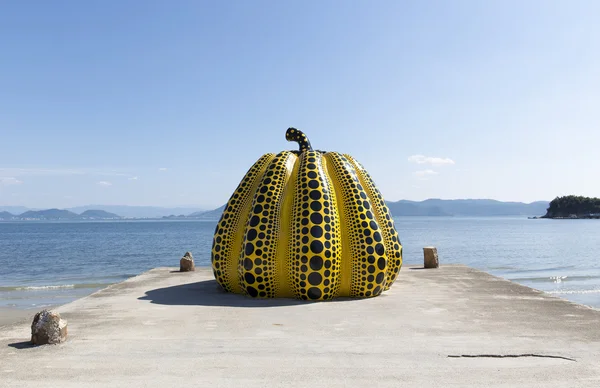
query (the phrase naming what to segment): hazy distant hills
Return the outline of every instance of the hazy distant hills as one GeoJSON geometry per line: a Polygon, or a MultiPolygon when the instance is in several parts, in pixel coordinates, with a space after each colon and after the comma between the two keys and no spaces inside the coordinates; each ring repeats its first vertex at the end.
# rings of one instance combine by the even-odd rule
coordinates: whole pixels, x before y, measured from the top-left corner
{"type": "Polygon", "coordinates": [[[13,218],[14,216],[14,215],[8,212],[4,211],[0,211],[0,220],[9,220],[13,218]]]}
{"type": "Polygon", "coordinates": [[[53,209],[46,210],[42,210],[36,211],[31,210],[18,215],[19,218],[26,219],[38,219],[53,220],[62,219],[67,220],[72,219],[76,219],[80,216],[78,214],[71,212],[67,210],[53,209]]]}
{"type": "Polygon", "coordinates": [[[85,211],[79,215],[80,218],[95,219],[109,219],[120,218],[120,216],[116,214],[112,213],[102,210],[87,210],[85,211]]]}
{"type": "Polygon", "coordinates": [[[39,209],[33,209],[21,206],[0,206],[0,212],[7,212],[11,214],[11,215],[20,214],[30,210],[41,210],[39,209]]]}
{"type": "Polygon", "coordinates": [[[387,202],[389,209],[394,216],[471,216],[475,217],[480,216],[535,216],[545,214],[549,205],[549,201],[539,201],[530,203],[514,202],[504,202],[486,199],[463,199],[453,200],[429,199],[421,202],[402,200],[395,202],[387,202]]]}
{"type": "MultiPolygon", "coordinates": [[[[465,199],[453,200],[430,199],[422,201],[414,201],[402,200],[395,202],[386,202],[393,216],[456,216],[471,217],[494,216],[537,216],[545,214],[549,204],[547,201],[539,201],[531,203],[513,202],[503,202],[494,200],[482,199],[465,199]]],[[[214,219],[218,219],[221,215],[225,206],[222,206],[218,208],[210,211],[192,213],[188,217],[193,218],[214,219]]]]}
{"type": "MultiPolygon", "coordinates": [[[[65,209],[30,210],[26,208],[14,207],[0,207],[0,220],[30,219],[49,220],[107,219],[132,218],[205,219],[219,219],[224,209],[225,205],[213,210],[201,210],[197,208],[188,208],[184,207],[174,208],[139,206],[115,206],[91,205],[87,206],[65,209]],[[8,209],[25,209],[22,213],[13,213],[8,209]]],[[[394,202],[386,202],[393,216],[460,216],[464,217],[499,216],[540,216],[545,214],[549,205],[549,201],[539,201],[530,203],[514,202],[504,202],[486,199],[463,199],[453,200],[430,199],[422,201],[414,201],[402,200],[394,202]]]]}
{"type": "Polygon", "coordinates": [[[79,214],[63,209],[48,209],[46,210],[31,210],[18,214],[14,214],[4,211],[0,212],[0,220],[79,220],[108,219],[118,219],[122,217],[102,210],[89,210],[79,214]]]}
{"type": "Polygon", "coordinates": [[[89,210],[103,210],[107,212],[113,213],[126,218],[160,218],[164,216],[175,215],[188,215],[195,212],[206,210],[198,207],[176,207],[172,208],[164,207],[142,206],[112,205],[88,205],[79,207],[67,208],[67,210],[77,213],[80,213],[89,210]]]}
{"type": "Polygon", "coordinates": [[[225,205],[222,206],[216,209],[208,211],[202,211],[193,213],[188,216],[189,217],[193,218],[210,219],[216,218],[216,219],[220,218],[221,215],[225,207],[225,205]]]}

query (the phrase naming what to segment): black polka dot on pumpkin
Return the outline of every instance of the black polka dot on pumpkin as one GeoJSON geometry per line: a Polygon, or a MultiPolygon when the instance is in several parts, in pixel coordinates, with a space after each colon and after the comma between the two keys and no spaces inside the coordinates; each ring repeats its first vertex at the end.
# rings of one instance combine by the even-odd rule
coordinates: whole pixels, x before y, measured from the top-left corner
{"type": "Polygon", "coordinates": [[[318,256],[313,256],[310,260],[310,265],[311,269],[316,271],[320,270],[323,266],[323,261],[322,257],[318,256]]]}
{"type": "Polygon", "coordinates": [[[321,241],[317,240],[313,240],[310,245],[310,248],[313,253],[321,253],[323,250],[323,244],[321,241]]]}
{"type": "Polygon", "coordinates": [[[248,286],[246,289],[246,290],[250,296],[254,297],[258,296],[258,289],[257,291],[254,287],[248,286]]]}
{"type": "Polygon", "coordinates": [[[378,255],[383,255],[385,251],[383,244],[379,243],[375,245],[375,250],[378,255]]]}
{"type": "Polygon", "coordinates": [[[244,278],[245,282],[249,284],[253,284],[255,281],[256,280],[253,274],[248,272],[246,272],[244,276],[244,278]]]}
{"type": "Polygon", "coordinates": [[[310,299],[315,300],[320,298],[322,294],[321,290],[319,288],[315,287],[311,287],[311,288],[307,290],[307,295],[310,299]]]}
{"type": "Polygon", "coordinates": [[[245,253],[247,256],[251,255],[254,251],[254,247],[252,243],[247,243],[245,247],[245,253]]]}
{"type": "Polygon", "coordinates": [[[317,238],[318,238],[322,237],[323,233],[323,229],[320,226],[316,225],[310,229],[310,233],[312,237],[317,238]]]}
{"type": "Polygon", "coordinates": [[[310,192],[310,198],[314,200],[319,200],[321,197],[321,193],[319,191],[315,190],[314,190],[310,192]]]}
{"type": "Polygon", "coordinates": [[[310,215],[310,219],[312,223],[316,224],[320,224],[323,222],[323,218],[321,214],[319,213],[314,213],[310,215]]]}
{"type": "Polygon", "coordinates": [[[384,270],[386,265],[386,260],[382,257],[380,257],[377,262],[377,265],[380,270],[384,270]]]}
{"type": "Polygon", "coordinates": [[[309,273],[308,280],[310,284],[315,286],[318,285],[322,282],[322,276],[320,273],[316,272],[309,273]]]}

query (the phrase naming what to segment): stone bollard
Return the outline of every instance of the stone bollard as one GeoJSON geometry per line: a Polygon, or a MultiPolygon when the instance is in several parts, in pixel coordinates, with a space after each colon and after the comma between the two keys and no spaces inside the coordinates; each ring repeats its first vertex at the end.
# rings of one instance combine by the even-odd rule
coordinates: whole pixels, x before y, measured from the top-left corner
{"type": "Polygon", "coordinates": [[[67,321],[61,318],[59,313],[46,310],[42,310],[35,315],[31,327],[32,336],[31,339],[32,344],[36,345],[53,344],[57,344],[66,341],[67,337],[67,321]]]}
{"type": "Polygon", "coordinates": [[[186,252],[184,256],[181,258],[180,263],[180,272],[184,272],[195,271],[195,266],[193,258],[191,252],[186,252]]]}
{"type": "Polygon", "coordinates": [[[423,248],[424,254],[424,268],[437,268],[439,267],[439,263],[437,249],[436,247],[425,247],[423,248]]]}

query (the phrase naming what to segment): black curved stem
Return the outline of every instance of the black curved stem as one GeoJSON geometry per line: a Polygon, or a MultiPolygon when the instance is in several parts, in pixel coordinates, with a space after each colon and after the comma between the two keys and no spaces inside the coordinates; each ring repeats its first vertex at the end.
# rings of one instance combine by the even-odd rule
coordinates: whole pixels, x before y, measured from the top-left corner
{"type": "Polygon", "coordinates": [[[306,135],[301,131],[295,128],[291,127],[286,130],[286,141],[297,142],[299,145],[299,152],[310,151],[314,151],[306,135]]]}

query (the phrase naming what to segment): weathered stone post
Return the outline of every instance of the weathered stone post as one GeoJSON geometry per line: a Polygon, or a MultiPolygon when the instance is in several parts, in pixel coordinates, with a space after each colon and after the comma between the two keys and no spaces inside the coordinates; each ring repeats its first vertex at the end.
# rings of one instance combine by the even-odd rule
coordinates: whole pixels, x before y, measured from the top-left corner
{"type": "Polygon", "coordinates": [[[436,247],[425,247],[423,248],[424,254],[424,268],[437,268],[439,267],[439,263],[437,249],[436,247]]]}
{"type": "Polygon", "coordinates": [[[67,321],[61,318],[59,313],[46,310],[42,310],[36,314],[31,326],[31,343],[35,345],[56,344],[66,341],[67,337],[67,321]]]}
{"type": "Polygon", "coordinates": [[[180,259],[180,272],[184,272],[195,271],[195,266],[193,258],[191,252],[186,252],[184,256],[180,259]]]}

